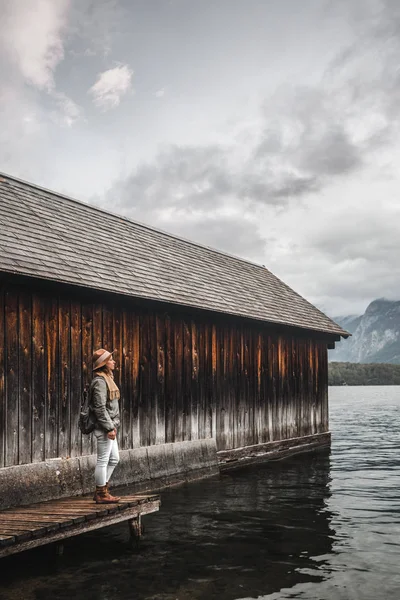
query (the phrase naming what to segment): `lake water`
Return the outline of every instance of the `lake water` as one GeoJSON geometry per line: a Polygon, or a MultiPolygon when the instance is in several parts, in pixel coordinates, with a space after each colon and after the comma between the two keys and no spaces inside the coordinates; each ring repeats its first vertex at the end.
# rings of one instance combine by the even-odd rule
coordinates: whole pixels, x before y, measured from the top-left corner
{"type": "Polygon", "coordinates": [[[212,479],[164,491],[161,512],[145,518],[146,533],[140,555],[126,551],[127,524],[120,525],[67,541],[61,562],[54,564],[50,547],[0,560],[0,598],[10,600],[40,600],[58,598],[82,600],[237,600],[241,599],[277,600],[295,598],[305,600],[384,600],[400,598],[400,387],[330,387],[330,420],[333,439],[331,453],[323,451],[241,470],[212,479]]]}

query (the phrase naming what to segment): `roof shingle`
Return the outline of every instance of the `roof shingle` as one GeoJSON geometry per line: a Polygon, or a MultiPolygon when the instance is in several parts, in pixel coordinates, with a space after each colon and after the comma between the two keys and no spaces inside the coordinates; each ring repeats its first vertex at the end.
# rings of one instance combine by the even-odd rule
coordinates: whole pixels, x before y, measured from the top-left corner
{"type": "Polygon", "coordinates": [[[142,298],[151,299],[269,322],[346,336],[347,332],[285,284],[264,267],[210,248],[186,240],[38,187],[5,175],[0,175],[0,271],[32,276],[142,298]],[[108,246],[112,251],[102,258],[107,279],[99,272],[98,263],[99,250],[108,246]]]}

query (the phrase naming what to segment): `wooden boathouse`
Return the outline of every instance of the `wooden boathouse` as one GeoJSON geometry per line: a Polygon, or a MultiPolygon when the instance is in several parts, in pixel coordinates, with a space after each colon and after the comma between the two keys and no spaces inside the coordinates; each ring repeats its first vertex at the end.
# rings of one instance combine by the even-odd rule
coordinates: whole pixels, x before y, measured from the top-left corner
{"type": "Polygon", "coordinates": [[[222,463],[256,454],[329,444],[327,350],[348,333],[277,278],[264,267],[160,231],[2,174],[0,178],[0,476],[12,491],[12,498],[1,490],[0,507],[22,502],[27,484],[37,491],[35,498],[90,492],[94,450],[92,436],[81,436],[77,423],[83,389],[90,381],[92,351],[97,348],[116,349],[116,380],[121,389],[121,427],[119,438],[122,451],[119,482],[146,481],[195,470],[216,471],[212,453],[216,450],[222,463]],[[50,492],[39,492],[32,482],[46,481],[50,492]],[[79,481],[75,481],[71,464],[78,465],[79,481]],[[54,471],[50,482],[49,469],[54,471]]]}

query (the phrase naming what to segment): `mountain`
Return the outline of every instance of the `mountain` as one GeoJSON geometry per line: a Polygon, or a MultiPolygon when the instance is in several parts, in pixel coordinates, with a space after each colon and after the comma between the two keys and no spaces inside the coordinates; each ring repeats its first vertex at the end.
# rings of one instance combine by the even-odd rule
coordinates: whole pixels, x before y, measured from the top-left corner
{"type": "Polygon", "coordinates": [[[370,303],[363,315],[355,316],[335,317],[334,320],[352,334],[351,337],[336,344],[336,349],[329,351],[329,360],[339,362],[368,363],[383,363],[400,364],[400,301],[391,301],[384,299],[377,299],[370,303]]]}

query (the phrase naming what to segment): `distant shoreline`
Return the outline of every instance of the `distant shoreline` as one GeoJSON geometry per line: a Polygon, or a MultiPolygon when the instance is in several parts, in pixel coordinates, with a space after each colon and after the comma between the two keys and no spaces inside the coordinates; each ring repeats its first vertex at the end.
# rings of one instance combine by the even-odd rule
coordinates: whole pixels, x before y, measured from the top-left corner
{"type": "Polygon", "coordinates": [[[365,386],[400,385],[400,364],[374,363],[362,363],[336,362],[331,362],[329,365],[328,386],[365,386]]]}

